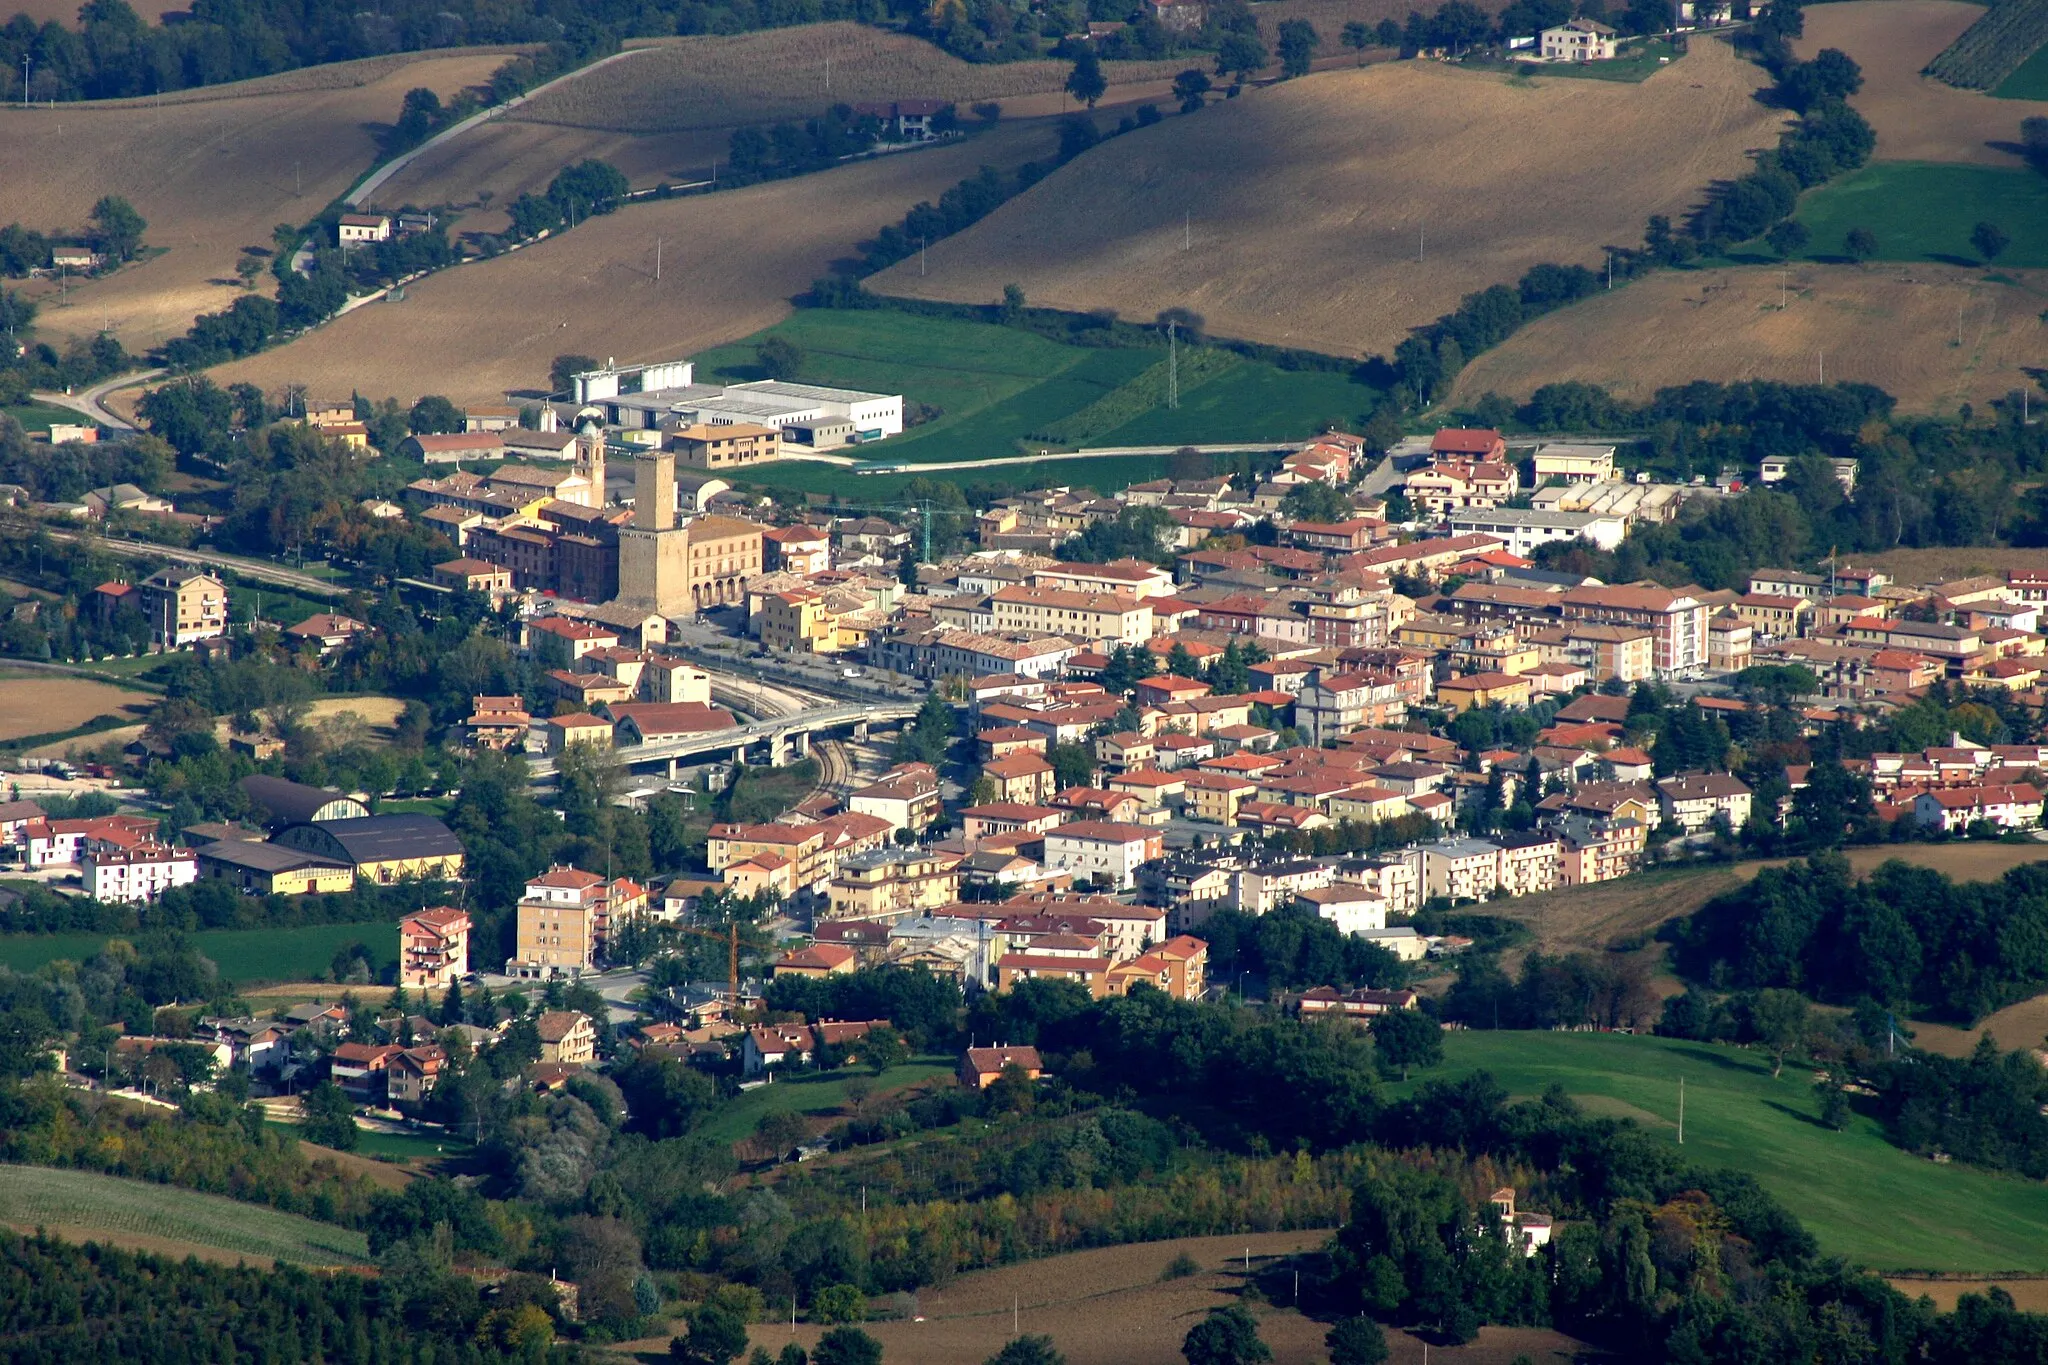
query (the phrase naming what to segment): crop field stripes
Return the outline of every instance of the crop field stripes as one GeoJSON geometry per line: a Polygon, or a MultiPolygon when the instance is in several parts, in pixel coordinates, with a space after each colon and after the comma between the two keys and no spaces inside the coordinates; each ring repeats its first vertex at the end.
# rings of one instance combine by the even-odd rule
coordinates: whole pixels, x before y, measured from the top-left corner
{"type": "Polygon", "coordinates": [[[0,1166],[0,1221],[20,1229],[48,1228],[69,1240],[87,1240],[95,1232],[210,1248],[261,1262],[279,1260],[308,1265],[361,1265],[369,1260],[364,1234],[257,1205],[173,1187],[83,1171],[7,1164],[0,1166]]]}
{"type": "Polygon", "coordinates": [[[1992,90],[2048,43],[2048,0],[2000,0],[1927,64],[1925,74],[1962,89],[1992,90]]]}

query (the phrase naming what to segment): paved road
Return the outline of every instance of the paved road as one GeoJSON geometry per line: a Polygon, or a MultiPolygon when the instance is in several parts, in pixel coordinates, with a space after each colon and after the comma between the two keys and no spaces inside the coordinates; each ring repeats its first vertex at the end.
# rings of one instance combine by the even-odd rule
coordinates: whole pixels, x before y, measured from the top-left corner
{"type": "Polygon", "coordinates": [[[594,72],[605,66],[654,49],[636,48],[620,52],[565,74],[529,91],[474,115],[444,130],[414,149],[396,158],[373,171],[342,199],[349,208],[358,208],[379,188],[418,157],[483,123],[499,117],[563,83],[594,72]]]}
{"type": "Polygon", "coordinates": [[[166,373],[163,369],[157,368],[125,375],[105,381],[77,395],[40,391],[34,393],[33,398],[39,402],[76,411],[113,430],[122,431],[135,431],[135,425],[104,407],[102,399],[113,391],[141,384],[166,373]]]}
{"type": "MultiPolygon", "coordinates": [[[[107,553],[121,558],[161,560],[200,567],[217,568],[232,572],[240,577],[328,597],[344,590],[342,586],[328,580],[258,560],[203,550],[188,550],[142,541],[133,541],[109,537],[95,537],[96,545],[107,553]]],[[[76,533],[38,527],[56,541],[77,541],[81,537],[76,533]]]]}

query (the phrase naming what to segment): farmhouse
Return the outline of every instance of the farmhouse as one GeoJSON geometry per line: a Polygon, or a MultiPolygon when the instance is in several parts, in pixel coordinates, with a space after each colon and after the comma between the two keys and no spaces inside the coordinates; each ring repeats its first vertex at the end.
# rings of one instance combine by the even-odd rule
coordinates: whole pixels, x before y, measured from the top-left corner
{"type": "Polygon", "coordinates": [[[1611,60],[1617,55],[1617,31],[1596,20],[1581,17],[1542,31],[1540,49],[1543,59],[1553,61],[1578,61],[1611,60]]]}

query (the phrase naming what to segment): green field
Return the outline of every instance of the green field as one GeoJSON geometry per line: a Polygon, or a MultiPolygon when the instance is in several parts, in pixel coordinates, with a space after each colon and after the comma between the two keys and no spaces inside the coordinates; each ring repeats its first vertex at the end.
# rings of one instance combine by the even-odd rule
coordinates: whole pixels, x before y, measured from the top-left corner
{"type": "MultiPolygon", "coordinates": [[[[340,949],[356,941],[365,944],[379,973],[396,962],[396,933],[394,924],[367,922],[282,929],[206,930],[188,936],[195,949],[218,966],[221,975],[240,986],[276,981],[302,981],[327,978],[333,955],[340,949]]],[[[0,964],[21,972],[31,972],[56,959],[80,961],[96,952],[109,935],[89,933],[45,935],[11,935],[0,938],[0,964]]]]}
{"type": "Polygon", "coordinates": [[[2048,46],[2042,46],[1992,92],[1993,97],[2020,100],[2048,100],[2048,46]]]}
{"type": "Polygon", "coordinates": [[[1679,1080],[1685,1085],[1685,1156],[1704,1166],[1733,1168],[1753,1175],[1815,1234],[1824,1251],[1874,1269],[1956,1272],[2048,1271],[2048,1183],[2011,1179],[1961,1165],[1937,1165],[1888,1144],[1874,1121],[1859,1114],[1842,1133],[1819,1126],[1810,1072],[1790,1064],[1776,1081],[1763,1054],[1727,1047],[1628,1035],[1474,1030],[1446,1034],[1446,1062],[1430,1078],[1453,1078],[1484,1068],[1516,1097],[1534,1097],[1556,1082],[1595,1112],[1628,1116],[1675,1141],[1679,1080]]]}
{"type": "Polygon", "coordinates": [[[1811,191],[1802,198],[1795,218],[1810,230],[1812,243],[1803,255],[1814,260],[1841,260],[1847,233],[1860,226],[1876,235],[1879,259],[1890,261],[1931,261],[1978,266],[1982,261],[1969,239],[1979,221],[1995,223],[2012,241],[1996,263],[1999,267],[2048,267],[2048,177],[2026,170],[1943,163],[1883,162],[1872,164],[1811,191]]]}
{"type": "MultiPolygon", "coordinates": [[[[918,316],[890,309],[800,311],[768,331],[696,357],[702,376],[723,380],[759,377],[753,348],[768,335],[782,336],[804,352],[803,381],[903,394],[908,402],[938,409],[941,415],[865,453],[885,463],[917,463],[1012,456],[1057,443],[1029,438],[1124,388],[1167,357],[1160,349],[1075,346],[996,324],[918,316]]],[[[1331,422],[1354,423],[1379,395],[1345,374],[1284,370],[1254,361],[1238,361],[1206,382],[1183,387],[1179,410],[1156,407],[1121,425],[1085,436],[1088,446],[1302,439],[1331,422]]]]}
{"type": "Polygon", "coordinates": [[[73,424],[85,422],[82,415],[69,409],[35,404],[0,406],[0,412],[14,418],[27,431],[33,433],[46,433],[52,424],[73,424]]]}
{"type": "Polygon", "coordinates": [[[173,1187],[82,1171],[0,1164],[0,1222],[26,1231],[45,1226],[69,1240],[82,1240],[95,1232],[188,1245],[157,1248],[143,1241],[143,1248],[180,1256],[191,1246],[211,1248],[264,1264],[277,1260],[310,1265],[361,1265],[369,1261],[365,1234],[272,1209],[173,1187]]]}
{"type": "MultiPolygon", "coordinates": [[[[868,1068],[857,1067],[830,1073],[813,1073],[786,1078],[743,1093],[723,1106],[700,1131],[700,1135],[715,1142],[734,1143],[750,1137],[762,1116],[792,1110],[821,1115],[834,1113],[846,1103],[846,1082],[855,1077],[872,1077],[868,1068]]],[[[898,1090],[953,1073],[954,1065],[947,1060],[926,1058],[889,1069],[877,1079],[876,1092],[898,1090]]]]}

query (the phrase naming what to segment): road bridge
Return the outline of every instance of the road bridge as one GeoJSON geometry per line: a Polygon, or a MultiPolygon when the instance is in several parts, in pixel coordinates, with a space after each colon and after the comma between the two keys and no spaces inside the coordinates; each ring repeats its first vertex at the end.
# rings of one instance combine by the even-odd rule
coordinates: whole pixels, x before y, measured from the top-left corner
{"type": "MultiPolygon", "coordinates": [[[[747,722],[730,728],[642,744],[618,746],[613,752],[621,764],[630,769],[665,763],[673,777],[681,761],[729,752],[735,761],[744,762],[750,749],[765,744],[771,766],[782,766],[793,754],[807,757],[813,735],[849,729],[857,740],[865,739],[870,725],[905,721],[916,715],[920,705],[907,703],[861,702],[836,704],[747,722]]],[[[529,760],[529,771],[536,781],[550,780],[556,772],[553,757],[539,757],[529,760]]]]}

